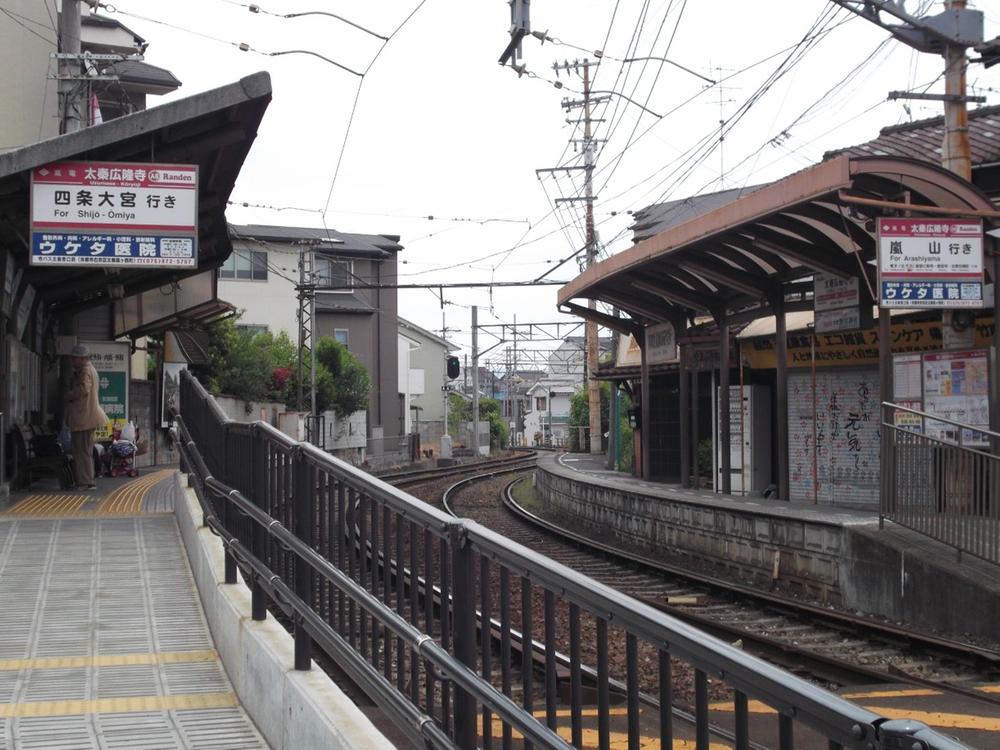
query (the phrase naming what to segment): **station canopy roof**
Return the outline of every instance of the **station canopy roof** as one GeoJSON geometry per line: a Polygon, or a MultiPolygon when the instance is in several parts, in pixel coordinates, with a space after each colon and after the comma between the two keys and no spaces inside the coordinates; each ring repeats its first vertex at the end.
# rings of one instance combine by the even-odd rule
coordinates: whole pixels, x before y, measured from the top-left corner
{"type": "Polygon", "coordinates": [[[630,332],[643,325],[667,321],[685,328],[688,320],[705,313],[737,323],[773,313],[769,302],[782,296],[787,310],[811,308],[812,274],[821,272],[843,277],[867,276],[874,284],[876,248],[875,217],[909,206],[915,215],[923,215],[922,206],[932,215],[984,217],[987,230],[995,226],[1000,215],[982,190],[943,168],[924,161],[895,157],[863,157],[844,154],[743,194],[676,223],[660,215],[650,220],[667,228],[645,237],[632,247],[589,268],[559,290],[558,303],[565,311],[596,320],[607,327],[630,332]],[[580,299],[602,301],[629,314],[631,321],[614,318],[578,303],[580,299]]]}
{"type": "Polygon", "coordinates": [[[113,297],[130,297],[218,267],[233,250],[224,215],[228,199],[272,95],[269,74],[261,72],[244,78],[235,83],[1,154],[0,162],[0,246],[11,250],[18,265],[25,267],[22,284],[31,284],[49,313],[72,312],[107,303],[113,297]],[[199,170],[198,221],[198,267],[193,269],[146,269],[86,267],[29,267],[30,178],[33,168],[63,160],[198,164],[199,170]]]}

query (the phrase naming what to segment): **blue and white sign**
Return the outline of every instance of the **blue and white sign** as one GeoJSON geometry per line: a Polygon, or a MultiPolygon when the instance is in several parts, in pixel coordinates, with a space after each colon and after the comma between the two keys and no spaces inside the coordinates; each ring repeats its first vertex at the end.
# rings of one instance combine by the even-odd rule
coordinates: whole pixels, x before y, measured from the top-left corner
{"type": "Polygon", "coordinates": [[[197,258],[198,169],[196,165],[178,165],[96,162],[56,162],[33,170],[31,190],[31,265],[87,265],[168,268],[196,268],[197,258]]]}
{"type": "Polygon", "coordinates": [[[932,281],[882,280],[882,298],[884,307],[896,306],[905,307],[981,307],[983,303],[983,284],[978,281],[961,282],[936,280],[932,281]]]}
{"type": "Polygon", "coordinates": [[[178,267],[197,267],[194,251],[196,240],[192,237],[173,236],[167,237],[158,236],[33,232],[32,237],[32,265],[66,265],[89,264],[131,266],[178,267]]]}

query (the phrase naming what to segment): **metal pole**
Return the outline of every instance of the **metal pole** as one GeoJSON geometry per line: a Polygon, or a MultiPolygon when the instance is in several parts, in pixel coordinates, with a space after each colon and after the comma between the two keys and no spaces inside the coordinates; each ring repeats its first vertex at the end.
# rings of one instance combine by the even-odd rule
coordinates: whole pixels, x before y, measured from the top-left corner
{"type": "MultiPolygon", "coordinates": [[[[945,65],[945,91],[946,97],[944,105],[945,132],[942,153],[942,165],[949,170],[971,181],[971,153],[968,129],[968,116],[966,100],[966,70],[968,63],[966,47],[958,45],[946,45],[944,53],[945,65]]],[[[966,10],[966,0],[945,0],[945,10],[966,10]]]]}
{"type": "Polygon", "coordinates": [[[478,457],[480,451],[479,436],[479,374],[478,325],[478,306],[472,306],[472,361],[473,365],[472,384],[472,419],[473,431],[472,442],[474,454],[478,457]]]}
{"type": "MultiPolygon", "coordinates": [[[[879,369],[880,400],[884,402],[894,402],[891,344],[891,321],[889,309],[880,307],[878,325],[879,369]]],[[[892,435],[889,429],[880,429],[880,475],[881,479],[880,522],[890,509],[889,504],[893,479],[892,474],[892,435]]],[[[885,419],[892,419],[891,412],[885,419]]]]}
{"type": "Polygon", "coordinates": [[[519,401],[516,384],[517,376],[517,318],[514,314],[513,337],[512,368],[511,383],[508,390],[513,389],[514,398],[512,405],[513,428],[511,434],[512,446],[519,445],[518,437],[519,427],[519,401]]]}
{"type": "MultiPolygon", "coordinates": [[[[450,435],[449,430],[448,418],[449,412],[449,399],[447,369],[447,362],[444,374],[443,372],[442,385],[443,408],[444,418],[444,424],[443,435],[450,435]]],[[[446,325],[445,312],[442,304],[442,339],[446,339],[447,330],[446,325]]]]}
{"type": "MultiPolygon", "coordinates": [[[[60,134],[75,132],[85,127],[84,114],[87,109],[83,95],[85,83],[82,79],[82,70],[79,58],[72,59],[60,59],[58,67],[60,79],[58,83],[58,91],[60,134]]],[[[59,51],[64,54],[80,55],[81,51],[81,21],[79,0],[64,0],[59,15],[59,51]]]]}

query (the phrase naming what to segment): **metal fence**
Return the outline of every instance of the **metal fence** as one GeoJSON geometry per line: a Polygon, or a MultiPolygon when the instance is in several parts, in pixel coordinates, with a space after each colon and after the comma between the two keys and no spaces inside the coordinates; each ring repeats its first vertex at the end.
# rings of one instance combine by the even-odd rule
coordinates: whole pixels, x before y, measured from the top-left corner
{"type": "Polygon", "coordinates": [[[252,589],[252,617],[263,619],[268,598],[294,622],[296,669],[309,669],[312,644],[318,644],[418,744],[446,748],[582,748],[585,726],[603,749],[626,733],[628,748],[638,748],[644,735],[659,734],[661,747],[672,748],[674,736],[694,738],[698,750],[707,750],[713,733],[739,749],[751,747],[748,701],[757,700],[777,710],[771,732],[782,750],[795,747],[797,731],[825,738],[829,748],[942,750],[962,747],[916,722],[892,722],[797,678],[470,521],[456,519],[308,445],[297,444],[266,425],[229,423],[198,383],[185,372],[181,385],[183,416],[178,423],[184,459],[210,525],[226,545],[226,582],[235,583],[240,569],[252,589]],[[722,730],[710,723],[710,694],[732,707],[732,730],[722,730]],[[675,685],[693,684],[693,714],[675,708],[675,685]]]}
{"type": "Polygon", "coordinates": [[[884,463],[881,517],[917,531],[971,555],[1000,564],[1000,456],[996,452],[1000,445],[1000,434],[956,422],[943,417],[883,402],[882,426],[889,436],[884,463]],[[932,426],[939,437],[927,434],[932,426]]]}

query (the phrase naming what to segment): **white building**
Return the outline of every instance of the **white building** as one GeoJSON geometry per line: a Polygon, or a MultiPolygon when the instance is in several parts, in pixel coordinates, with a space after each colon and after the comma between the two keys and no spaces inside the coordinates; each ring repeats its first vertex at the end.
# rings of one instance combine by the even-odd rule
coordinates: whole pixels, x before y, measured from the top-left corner
{"type": "Polygon", "coordinates": [[[535,383],[527,392],[530,407],[524,416],[525,441],[531,446],[547,444],[562,446],[567,444],[571,397],[580,387],[576,380],[562,376],[550,376],[535,383]]]}

